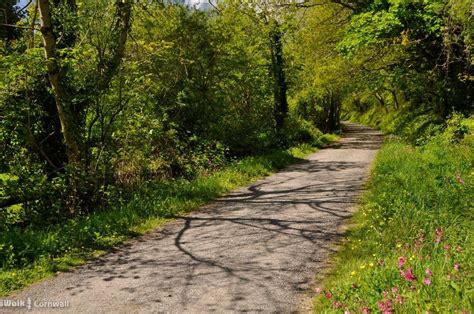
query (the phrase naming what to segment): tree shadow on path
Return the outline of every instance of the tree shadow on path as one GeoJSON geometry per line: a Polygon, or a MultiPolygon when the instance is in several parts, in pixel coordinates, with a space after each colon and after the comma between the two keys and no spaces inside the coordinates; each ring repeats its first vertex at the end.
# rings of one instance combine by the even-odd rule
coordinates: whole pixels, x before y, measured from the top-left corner
{"type": "Polygon", "coordinates": [[[381,135],[370,129],[350,125],[346,127],[348,133],[340,142],[311,156],[306,160],[291,166],[246,188],[239,189],[188,215],[176,217],[176,220],[153,232],[131,242],[65,276],[63,286],[59,285],[56,294],[67,296],[75,305],[87,307],[88,303],[106,300],[110,310],[118,308],[144,311],[187,312],[257,311],[274,312],[289,312],[298,309],[301,299],[310,288],[316,273],[322,272],[328,265],[327,260],[343,234],[340,227],[351,217],[357,197],[363,189],[363,183],[368,174],[368,168],[381,141],[381,135]]]}

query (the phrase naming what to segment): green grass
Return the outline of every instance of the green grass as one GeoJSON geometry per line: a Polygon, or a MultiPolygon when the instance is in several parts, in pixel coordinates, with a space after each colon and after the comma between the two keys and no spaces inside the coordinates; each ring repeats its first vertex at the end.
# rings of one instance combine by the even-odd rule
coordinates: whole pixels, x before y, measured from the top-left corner
{"type": "Polygon", "coordinates": [[[350,120],[354,121],[380,129],[387,134],[394,134],[401,137],[405,140],[412,143],[422,143],[429,137],[441,131],[442,127],[445,123],[444,119],[437,115],[431,110],[426,110],[422,106],[415,108],[409,107],[398,110],[383,110],[377,107],[373,107],[362,114],[352,112],[345,117],[350,120]]]}
{"type": "Polygon", "coordinates": [[[333,272],[316,291],[313,310],[317,313],[341,313],[345,311],[352,313],[393,311],[397,313],[452,313],[471,312],[473,308],[473,243],[472,239],[474,186],[474,135],[468,135],[460,142],[453,141],[449,128],[445,133],[429,140],[422,146],[415,147],[396,139],[389,140],[383,146],[377,157],[367,191],[361,202],[361,209],[353,218],[354,227],[348,232],[345,242],[334,258],[333,272]],[[411,271],[415,278],[409,277],[411,271]]]}
{"type": "MultiPolygon", "coordinates": [[[[191,181],[181,179],[159,183],[148,183],[135,193],[133,199],[124,204],[114,206],[110,209],[94,213],[88,216],[70,220],[60,225],[47,226],[43,228],[11,229],[0,234],[0,259],[3,263],[0,273],[0,297],[59,272],[81,264],[130,238],[154,229],[174,217],[192,211],[239,186],[245,185],[299,160],[316,149],[308,145],[302,145],[297,147],[260,156],[246,158],[232,162],[226,167],[207,176],[201,176],[191,181]]],[[[327,137],[326,141],[337,139],[334,137],[327,137]]]]}

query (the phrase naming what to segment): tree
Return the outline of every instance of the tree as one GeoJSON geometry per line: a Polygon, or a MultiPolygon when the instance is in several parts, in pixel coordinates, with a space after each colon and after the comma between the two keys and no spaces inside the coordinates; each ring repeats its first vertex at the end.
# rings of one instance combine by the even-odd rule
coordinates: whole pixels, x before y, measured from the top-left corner
{"type": "Polygon", "coordinates": [[[56,48],[56,38],[53,32],[53,27],[49,0],[39,0],[39,7],[41,23],[41,31],[43,38],[45,55],[48,72],[49,81],[54,94],[58,118],[61,124],[61,129],[67,150],[68,162],[73,165],[80,166],[83,159],[80,146],[80,136],[78,131],[78,127],[74,125],[72,114],[63,87],[62,79],[60,76],[60,71],[56,48]]]}
{"type": "Polygon", "coordinates": [[[365,58],[367,67],[373,75],[379,76],[378,83],[382,82],[380,75],[385,76],[387,80],[395,81],[417,102],[436,104],[435,109],[440,116],[447,116],[453,110],[467,111],[472,99],[472,82],[469,78],[472,74],[471,43],[472,37],[468,20],[470,9],[469,1],[430,0],[426,1],[406,1],[389,0],[378,2],[369,2],[360,6],[361,9],[353,13],[344,38],[339,45],[339,51],[354,60],[365,58]],[[380,62],[382,55],[385,63],[380,62]],[[376,67],[369,66],[378,63],[376,67]]]}
{"type": "Polygon", "coordinates": [[[284,51],[283,47],[286,24],[294,13],[295,4],[283,5],[279,2],[268,2],[244,3],[229,1],[227,5],[236,9],[242,14],[249,16],[266,34],[268,43],[270,60],[270,73],[273,80],[274,114],[275,126],[277,132],[282,131],[286,117],[287,118],[289,109],[287,95],[287,81],[285,71],[286,71],[284,51]]]}
{"type": "Polygon", "coordinates": [[[282,130],[287,116],[289,107],[287,97],[287,84],[285,72],[285,65],[283,51],[283,32],[281,31],[281,27],[277,21],[271,21],[269,37],[270,37],[271,57],[272,71],[274,82],[275,124],[277,131],[282,130]]]}
{"type": "MultiPolygon", "coordinates": [[[[61,130],[66,148],[67,159],[69,168],[73,172],[71,178],[71,194],[70,210],[72,214],[77,210],[78,204],[78,191],[80,183],[76,171],[86,171],[85,162],[87,151],[82,137],[83,131],[83,126],[79,117],[81,113],[73,109],[71,101],[75,95],[66,92],[65,79],[66,73],[64,68],[60,68],[60,62],[57,50],[57,39],[54,33],[54,27],[50,4],[49,0],[39,0],[39,6],[41,25],[41,31],[43,38],[44,48],[49,81],[54,95],[57,113],[57,117],[61,125],[61,130]]],[[[95,91],[98,93],[108,88],[110,81],[117,71],[124,54],[127,37],[131,24],[131,11],[132,5],[130,1],[126,1],[117,0],[115,3],[115,21],[112,30],[112,46],[110,47],[111,53],[106,57],[99,60],[95,91]]],[[[75,10],[76,6],[74,1],[69,1],[67,4],[70,9],[75,10]]],[[[71,40],[68,45],[73,45],[74,40],[71,40]]]]}

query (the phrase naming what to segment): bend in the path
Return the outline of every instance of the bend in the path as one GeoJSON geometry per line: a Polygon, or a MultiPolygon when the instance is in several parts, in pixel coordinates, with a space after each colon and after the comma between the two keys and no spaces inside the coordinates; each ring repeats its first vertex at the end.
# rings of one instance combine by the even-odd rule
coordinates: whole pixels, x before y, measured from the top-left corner
{"type": "Polygon", "coordinates": [[[93,313],[103,312],[118,313],[153,312],[189,313],[204,312],[286,312],[299,310],[315,275],[327,266],[326,261],[341,233],[341,227],[352,214],[356,196],[361,192],[370,165],[381,142],[381,134],[369,128],[346,123],[346,133],[341,141],[308,157],[305,161],[291,166],[248,187],[237,190],[196,212],[181,218],[148,235],[132,241],[109,254],[70,273],[65,273],[27,289],[18,295],[19,299],[29,297],[35,300],[70,300],[70,312],[93,313]]]}

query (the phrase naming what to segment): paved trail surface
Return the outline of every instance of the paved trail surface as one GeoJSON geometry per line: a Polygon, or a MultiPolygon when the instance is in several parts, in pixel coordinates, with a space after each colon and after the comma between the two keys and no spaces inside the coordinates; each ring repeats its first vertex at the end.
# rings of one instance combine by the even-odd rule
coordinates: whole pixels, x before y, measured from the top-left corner
{"type": "Polygon", "coordinates": [[[160,312],[179,313],[226,312],[283,312],[306,311],[302,306],[310,297],[308,290],[312,286],[315,275],[328,266],[327,259],[342,232],[342,226],[352,214],[356,196],[360,193],[381,140],[381,135],[374,130],[353,124],[346,124],[345,135],[341,141],[310,156],[306,159],[252,185],[235,191],[198,211],[168,224],[152,233],[134,240],[97,260],[77,269],[28,288],[16,296],[36,300],[69,300],[71,305],[68,311],[78,313],[137,313],[160,312]]]}

